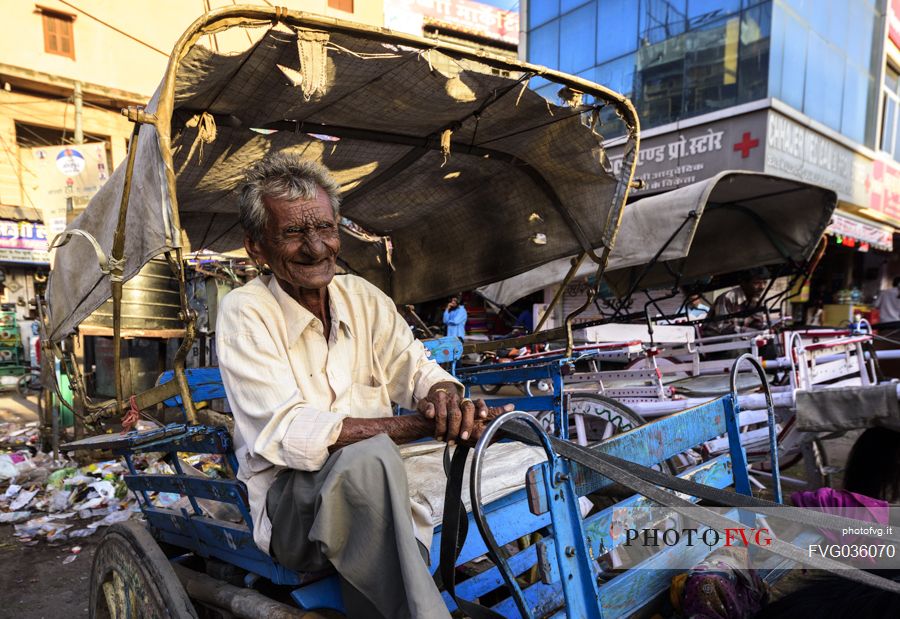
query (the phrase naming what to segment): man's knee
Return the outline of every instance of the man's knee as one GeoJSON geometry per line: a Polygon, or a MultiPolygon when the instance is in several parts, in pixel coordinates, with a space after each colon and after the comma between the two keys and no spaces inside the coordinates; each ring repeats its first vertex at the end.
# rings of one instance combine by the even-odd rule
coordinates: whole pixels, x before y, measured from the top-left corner
{"type": "Polygon", "coordinates": [[[358,482],[361,487],[387,477],[405,479],[405,470],[398,450],[396,446],[387,435],[381,434],[342,448],[339,452],[333,471],[346,481],[358,482]]]}

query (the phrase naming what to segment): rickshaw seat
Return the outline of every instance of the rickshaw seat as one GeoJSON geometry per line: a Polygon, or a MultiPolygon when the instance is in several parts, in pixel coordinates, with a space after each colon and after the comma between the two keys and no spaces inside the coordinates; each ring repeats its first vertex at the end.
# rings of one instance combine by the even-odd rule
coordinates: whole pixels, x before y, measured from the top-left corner
{"type": "MultiPolygon", "coordinates": [[[[202,367],[200,368],[190,368],[185,370],[186,377],[190,388],[193,402],[199,402],[217,399],[226,399],[226,395],[219,367],[202,367]]],[[[182,397],[178,395],[164,401],[163,404],[168,407],[182,407],[182,397]]],[[[170,382],[174,377],[174,372],[170,370],[161,374],[156,385],[160,385],[170,382]]]]}
{"type": "MultiPolygon", "coordinates": [[[[286,569],[254,545],[249,514],[245,515],[244,526],[185,512],[174,519],[172,509],[151,508],[143,510],[157,537],[179,547],[234,564],[279,584],[292,586],[291,597],[303,609],[330,608],[343,611],[339,581],[334,575],[300,574],[286,569]]],[[[730,396],[723,397],[614,437],[597,446],[599,450],[650,466],[724,432],[736,412],[730,396]]],[[[546,530],[560,514],[552,514],[550,499],[535,493],[541,477],[548,473],[546,463],[531,466],[527,486],[483,506],[501,547],[546,530]]],[[[614,614],[636,610],[664,591],[673,572],[665,568],[666,554],[646,560],[655,569],[639,570],[619,577],[600,588],[601,607],[614,614]],[[636,579],[646,594],[634,597],[636,579]]],[[[552,610],[565,603],[561,587],[559,569],[554,560],[554,539],[550,537],[530,545],[509,557],[510,566],[518,575],[537,563],[541,578],[526,588],[524,594],[534,609],[552,610]]],[[[246,492],[240,482],[168,476],[165,480],[134,475],[125,480],[134,491],[160,490],[162,483],[171,491],[230,502],[247,511],[246,492]]],[[[746,459],[739,442],[732,445],[732,451],[684,471],[679,476],[720,488],[735,487],[739,492],[749,493],[746,459]]],[[[226,457],[234,458],[226,429],[179,424],[187,433],[133,446],[131,451],[205,451],[209,445],[225,447],[226,457]]],[[[635,495],[582,520],[586,531],[593,531],[589,538],[603,539],[607,549],[593,549],[601,554],[617,547],[622,540],[609,539],[609,523],[619,509],[648,504],[648,499],[635,495]]],[[[189,387],[194,398],[213,399],[224,396],[217,367],[188,370],[189,387]]],[[[459,596],[475,600],[503,584],[497,568],[492,567],[456,585],[459,596]]],[[[609,484],[609,480],[573,464],[572,471],[580,497],[609,484]]],[[[457,567],[485,554],[486,548],[480,535],[470,534],[462,547],[457,567]]],[[[431,570],[438,568],[441,526],[437,526],[431,548],[431,570]]],[[[492,607],[506,617],[517,615],[512,598],[506,598],[492,607]]],[[[447,593],[442,594],[451,612],[457,607],[447,593]]],[[[469,513],[469,530],[475,531],[475,521],[469,513]]],[[[172,380],[169,371],[159,381],[172,380]]]]}
{"type": "MultiPolygon", "coordinates": [[[[237,565],[281,585],[296,585],[291,597],[304,609],[328,608],[343,611],[339,580],[334,575],[297,573],[286,569],[254,545],[246,490],[238,480],[218,480],[182,475],[128,475],[125,480],[133,491],[174,492],[199,499],[206,499],[233,504],[241,511],[246,524],[237,525],[196,514],[171,518],[171,510],[149,508],[144,510],[154,532],[169,543],[237,565]],[[196,534],[189,534],[191,526],[198,530],[196,534]]],[[[231,437],[224,428],[170,424],[172,436],[137,445],[137,451],[157,451],[223,453],[235,472],[238,465],[231,447],[231,437]],[[182,438],[176,433],[180,430],[187,432],[182,438]]],[[[500,544],[509,543],[530,535],[550,523],[549,514],[530,515],[525,489],[521,488],[488,503],[484,509],[490,520],[504,524],[496,536],[500,544]]],[[[226,397],[218,367],[186,369],[186,375],[194,402],[226,397]]],[[[495,588],[500,577],[496,567],[461,584],[457,589],[474,598],[495,588]]],[[[456,565],[461,565],[484,554],[487,549],[479,535],[470,535],[462,549],[456,565]]],[[[430,569],[436,572],[439,562],[441,527],[437,525],[431,546],[430,569]]],[[[515,564],[527,569],[536,560],[533,547],[515,558],[515,564]]],[[[164,401],[165,406],[181,407],[181,397],[177,396],[164,401]]],[[[172,381],[173,372],[168,371],[160,376],[158,385],[172,381]]],[[[456,606],[446,592],[444,597],[451,611],[456,606]]],[[[470,513],[469,526],[473,532],[476,526],[470,513]]],[[[422,451],[427,446],[419,445],[413,451],[422,451]]]]}

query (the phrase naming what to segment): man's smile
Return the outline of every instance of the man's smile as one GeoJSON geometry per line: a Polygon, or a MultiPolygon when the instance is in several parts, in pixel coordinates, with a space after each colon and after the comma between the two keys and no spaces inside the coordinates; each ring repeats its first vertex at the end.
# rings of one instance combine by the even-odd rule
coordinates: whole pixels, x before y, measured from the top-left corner
{"type": "Polygon", "coordinates": [[[293,265],[294,264],[301,267],[312,268],[327,266],[331,264],[332,260],[331,258],[326,258],[318,261],[312,262],[293,261],[293,265]]]}

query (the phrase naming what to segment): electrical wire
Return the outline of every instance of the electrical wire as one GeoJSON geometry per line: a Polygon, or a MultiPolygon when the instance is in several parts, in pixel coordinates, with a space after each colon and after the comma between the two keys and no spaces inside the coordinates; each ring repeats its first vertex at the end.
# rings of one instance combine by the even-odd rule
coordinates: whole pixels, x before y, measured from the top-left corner
{"type": "Polygon", "coordinates": [[[48,120],[45,118],[38,117],[32,114],[30,114],[21,110],[17,110],[15,113],[17,117],[24,117],[32,120],[37,122],[41,126],[46,126],[48,120]]]}
{"type": "MultiPolygon", "coordinates": [[[[107,142],[107,138],[104,136],[85,132],[84,135],[85,141],[107,142]]],[[[108,113],[115,113],[115,111],[104,107],[83,101],[83,105],[108,113]]],[[[67,122],[68,116],[68,106],[63,115],[63,119],[62,142],[65,143],[66,133],[65,123],[67,122]]],[[[24,114],[22,111],[17,113],[28,117],[34,120],[41,122],[43,119],[37,117],[30,114],[24,114]]],[[[61,144],[46,143],[47,146],[61,146],[61,144]]],[[[71,96],[67,99],[60,99],[60,101],[66,100],[71,103],[71,96]]]]}
{"type": "MultiPolygon", "coordinates": [[[[33,140],[39,143],[40,146],[55,146],[53,144],[36,132],[28,128],[28,126],[23,123],[16,123],[16,131],[21,130],[30,134],[33,136],[33,140]]],[[[21,143],[20,146],[24,146],[21,143]]]]}
{"type": "Polygon", "coordinates": [[[86,107],[88,107],[109,113],[110,112],[118,114],[119,107],[117,106],[110,107],[106,107],[89,102],[90,101],[83,100],[82,104],[86,107]]]}
{"type": "Polygon", "coordinates": [[[150,49],[168,58],[169,54],[131,34],[114,26],[103,20],[85,11],[67,0],[59,0],[59,2],[75,10],[89,18],[114,31],[150,49]]]}

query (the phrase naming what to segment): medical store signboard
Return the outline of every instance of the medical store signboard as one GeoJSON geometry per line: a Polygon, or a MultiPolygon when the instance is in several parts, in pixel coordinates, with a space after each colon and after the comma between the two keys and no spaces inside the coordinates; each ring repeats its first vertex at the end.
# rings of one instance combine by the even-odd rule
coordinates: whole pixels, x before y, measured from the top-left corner
{"type": "MultiPolygon", "coordinates": [[[[764,151],[767,113],[763,110],[756,112],[697,125],[647,138],[642,137],[638,154],[635,178],[642,181],[642,187],[631,191],[631,195],[638,195],[658,193],[707,179],[724,170],[732,169],[761,171],[764,164],[764,151]]],[[[615,145],[607,150],[613,173],[618,176],[623,166],[623,146],[615,145]]]]}
{"type": "MultiPolygon", "coordinates": [[[[635,175],[643,184],[640,189],[632,190],[631,195],[655,194],[709,178],[724,170],[749,170],[795,179],[835,191],[840,202],[853,207],[862,215],[900,228],[900,164],[879,153],[874,159],[775,109],[765,109],[687,127],[678,130],[642,137],[638,154],[635,175]]],[[[619,175],[623,164],[621,138],[609,142],[607,153],[614,174],[619,175]]],[[[879,240],[870,244],[880,248],[885,243],[877,234],[879,240]]]]}
{"type": "Polygon", "coordinates": [[[45,226],[40,223],[0,219],[0,262],[8,262],[49,265],[49,258],[47,234],[45,226]]]}

